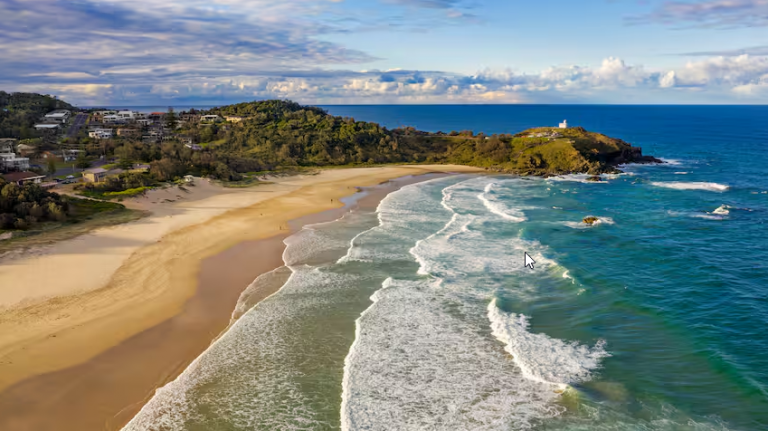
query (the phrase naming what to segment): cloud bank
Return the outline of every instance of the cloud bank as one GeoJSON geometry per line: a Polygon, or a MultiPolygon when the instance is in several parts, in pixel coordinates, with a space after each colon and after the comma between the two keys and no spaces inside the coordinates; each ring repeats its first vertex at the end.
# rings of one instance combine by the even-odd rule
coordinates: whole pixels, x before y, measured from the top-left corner
{"type": "MultiPolygon", "coordinates": [[[[470,76],[440,71],[393,70],[365,70],[365,64],[375,59],[375,55],[328,42],[326,36],[354,31],[360,23],[346,15],[336,0],[197,0],[157,2],[153,0],[84,0],[79,2],[0,0],[0,16],[5,17],[0,39],[0,90],[52,93],[79,105],[213,104],[268,98],[289,98],[305,103],[708,103],[715,101],[760,102],[768,92],[768,56],[746,54],[714,56],[665,70],[651,70],[610,57],[598,65],[554,66],[536,73],[519,73],[512,70],[482,70],[470,76]]],[[[471,17],[471,7],[458,0],[380,0],[392,7],[425,12],[405,14],[404,25],[438,14],[471,17]]],[[[673,2],[666,4],[670,11],[688,10],[673,2]]],[[[741,0],[728,0],[727,4],[760,2],[741,0]]]]}

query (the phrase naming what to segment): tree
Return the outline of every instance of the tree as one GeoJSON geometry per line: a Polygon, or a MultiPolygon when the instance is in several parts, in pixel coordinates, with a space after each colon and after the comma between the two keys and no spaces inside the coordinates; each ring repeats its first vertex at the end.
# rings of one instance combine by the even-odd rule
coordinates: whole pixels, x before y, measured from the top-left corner
{"type": "Polygon", "coordinates": [[[172,130],[175,130],[178,124],[178,121],[175,113],[173,107],[169,107],[165,118],[165,122],[166,126],[172,130]]]}
{"type": "Polygon", "coordinates": [[[88,168],[91,166],[91,162],[87,159],[84,153],[81,153],[76,160],[75,166],[78,168],[83,169],[83,170],[88,168]]]}
{"type": "Polygon", "coordinates": [[[47,173],[52,176],[55,174],[56,170],[56,165],[55,160],[53,157],[49,157],[47,161],[47,173]]]}

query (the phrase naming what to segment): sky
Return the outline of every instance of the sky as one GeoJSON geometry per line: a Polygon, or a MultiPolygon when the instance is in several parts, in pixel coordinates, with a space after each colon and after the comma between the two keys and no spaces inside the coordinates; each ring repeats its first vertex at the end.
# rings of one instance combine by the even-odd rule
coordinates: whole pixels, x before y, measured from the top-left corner
{"type": "Polygon", "coordinates": [[[609,104],[763,104],[768,102],[768,0],[260,0],[0,0],[0,90],[52,94],[79,106],[208,105],[277,98],[308,104],[604,103],[609,104]]]}

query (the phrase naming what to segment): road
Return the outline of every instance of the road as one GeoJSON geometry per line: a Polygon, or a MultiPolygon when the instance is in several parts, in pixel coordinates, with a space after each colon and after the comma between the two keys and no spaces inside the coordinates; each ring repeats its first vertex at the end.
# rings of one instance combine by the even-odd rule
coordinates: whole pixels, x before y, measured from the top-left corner
{"type": "Polygon", "coordinates": [[[74,117],[73,123],[70,127],[67,133],[67,137],[70,138],[76,136],[80,129],[85,123],[86,119],[88,118],[88,114],[84,113],[77,113],[75,119],[74,117]]]}

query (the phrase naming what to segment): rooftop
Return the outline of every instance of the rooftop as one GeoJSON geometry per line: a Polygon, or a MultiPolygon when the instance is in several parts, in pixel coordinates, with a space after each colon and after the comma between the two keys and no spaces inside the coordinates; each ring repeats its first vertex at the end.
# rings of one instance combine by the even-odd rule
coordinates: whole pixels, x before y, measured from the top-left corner
{"type": "Polygon", "coordinates": [[[102,168],[92,168],[94,169],[89,169],[84,172],[93,174],[104,173],[108,171],[102,168]]]}
{"type": "Polygon", "coordinates": [[[26,171],[22,172],[15,172],[3,174],[3,178],[7,181],[12,182],[17,182],[23,180],[38,178],[43,178],[44,176],[33,172],[26,171]]]}

